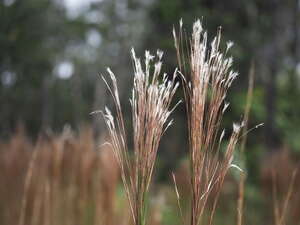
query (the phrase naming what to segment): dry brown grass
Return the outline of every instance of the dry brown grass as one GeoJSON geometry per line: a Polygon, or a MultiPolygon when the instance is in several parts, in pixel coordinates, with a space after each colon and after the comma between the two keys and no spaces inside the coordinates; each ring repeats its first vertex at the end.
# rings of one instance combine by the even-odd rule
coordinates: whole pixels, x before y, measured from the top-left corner
{"type": "Polygon", "coordinates": [[[1,210],[1,224],[6,225],[17,224],[21,225],[74,224],[80,224],[111,225],[118,224],[117,216],[115,212],[115,194],[118,182],[119,170],[115,160],[110,149],[103,149],[99,151],[93,138],[92,131],[88,128],[84,128],[77,137],[69,132],[65,132],[59,136],[41,135],[35,145],[31,144],[22,132],[17,133],[8,143],[1,143],[0,174],[1,184],[0,196],[2,204],[0,208],[1,210]]]}
{"type": "Polygon", "coordinates": [[[26,173],[26,169],[30,161],[32,145],[25,135],[24,131],[21,127],[13,138],[12,137],[9,141],[0,143],[0,178],[1,182],[0,191],[0,202],[2,203],[1,212],[1,222],[6,225],[13,224],[17,224],[16,218],[19,218],[20,210],[20,204],[23,194],[23,188],[24,180],[26,173]]]}
{"type": "MultiPolygon", "coordinates": [[[[242,133],[242,137],[240,151],[240,159],[244,165],[244,170],[246,170],[246,166],[245,151],[247,139],[247,133],[250,111],[252,103],[253,95],[254,84],[255,68],[254,62],[252,62],[249,72],[249,81],[247,95],[246,104],[244,112],[244,125],[242,133]]],[[[244,215],[244,206],[245,188],[245,184],[247,176],[247,172],[245,171],[241,173],[241,174],[239,182],[238,189],[237,212],[237,225],[242,225],[243,223],[244,215]]]]}
{"type": "Polygon", "coordinates": [[[300,165],[298,161],[297,163],[297,158],[293,157],[289,149],[285,148],[278,151],[272,155],[267,157],[262,163],[261,174],[261,178],[264,194],[266,198],[269,203],[269,208],[273,210],[273,218],[274,224],[278,225],[289,224],[299,224],[300,222],[299,210],[300,206],[300,175],[299,171],[300,165]]]}

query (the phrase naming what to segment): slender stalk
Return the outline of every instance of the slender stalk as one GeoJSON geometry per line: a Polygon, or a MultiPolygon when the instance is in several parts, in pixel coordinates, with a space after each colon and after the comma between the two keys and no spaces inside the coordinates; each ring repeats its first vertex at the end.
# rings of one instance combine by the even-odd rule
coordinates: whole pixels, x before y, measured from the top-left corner
{"type": "Polygon", "coordinates": [[[283,199],[282,205],[280,205],[278,198],[278,194],[276,182],[276,175],[274,169],[272,172],[272,192],[274,205],[273,209],[274,215],[274,221],[275,225],[283,225],[287,224],[286,218],[289,204],[291,200],[292,195],[294,192],[294,188],[295,184],[296,176],[298,172],[298,168],[296,168],[293,172],[289,183],[287,192],[283,199]]]}
{"type": "MultiPolygon", "coordinates": [[[[247,138],[247,133],[249,117],[251,107],[252,103],[253,93],[254,83],[255,67],[253,62],[252,62],[249,73],[249,81],[247,95],[246,104],[244,114],[244,123],[242,141],[241,139],[240,157],[242,161],[244,164],[244,169],[246,169],[245,155],[244,155],[247,138]]],[[[239,190],[237,206],[237,225],[242,225],[243,221],[244,201],[245,183],[247,175],[243,172],[242,171],[241,175],[238,188],[239,190]]]]}
{"type": "Polygon", "coordinates": [[[38,149],[36,148],[34,148],[32,154],[29,164],[25,179],[24,190],[23,199],[22,197],[20,216],[19,221],[19,225],[24,225],[25,223],[26,209],[29,193],[30,186],[32,181],[33,172],[35,164],[38,154],[38,149]]]}

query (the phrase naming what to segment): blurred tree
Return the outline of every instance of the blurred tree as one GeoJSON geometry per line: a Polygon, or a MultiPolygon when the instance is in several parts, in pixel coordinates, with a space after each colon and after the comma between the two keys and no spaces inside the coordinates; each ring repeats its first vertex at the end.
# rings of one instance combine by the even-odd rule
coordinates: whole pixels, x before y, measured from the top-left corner
{"type": "MultiPolygon", "coordinates": [[[[5,0],[0,2],[0,121],[0,135],[8,135],[19,121],[23,121],[30,133],[34,135],[43,127],[51,127],[58,130],[67,122],[74,126],[86,121],[92,121],[97,133],[102,133],[103,123],[100,116],[89,116],[90,111],[103,109],[104,105],[109,103],[105,86],[97,74],[105,74],[105,67],[109,65],[118,77],[123,97],[126,104],[129,95],[128,86],[132,77],[132,71],[129,52],[132,46],[136,47],[139,55],[143,54],[143,48],[153,51],[160,47],[166,53],[164,59],[166,72],[171,74],[176,66],[176,57],[172,37],[172,27],[182,17],[188,31],[195,18],[200,17],[209,31],[209,38],[221,24],[224,39],[235,41],[235,46],[231,52],[235,60],[234,67],[241,75],[235,85],[234,95],[230,97],[233,102],[228,121],[240,118],[245,103],[243,98],[250,61],[254,59],[257,65],[257,80],[255,93],[259,96],[254,100],[253,115],[250,125],[266,122],[264,130],[265,143],[270,151],[278,148],[282,142],[292,143],[291,139],[300,123],[297,119],[297,110],[292,109],[300,106],[290,100],[299,98],[298,84],[299,62],[299,7],[298,0],[289,0],[285,1],[273,0],[260,1],[256,0],[230,0],[226,1],[214,0],[104,0],[76,1],[77,7],[71,9],[65,6],[65,1],[51,0],[5,0]]],[[[185,138],[172,139],[179,131],[183,136],[185,127],[184,107],[177,108],[176,121],[173,129],[166,134],[164,145],[180,149],[185,145],[185,138]]],[[[260,139],[261,131],[256,131],[255,139],[260,139]]],[[[130,117],[129,109],[125,103],[126,116],[130,117]]],[[[229,122],[225,126],[232,126],[229,122]]],[[[170,157],[174,154],[170,151],[170,157]]]]}
{"type": "Polygon", "coordinates": [[[50,121],[50,100],[49,91],[53,67],[57,56],[66,41],[66,32],[62,28],[65,22],[64,10],[56,5],[51,0],[30,0],[26,1],[18,0],[10,1],[1,1],[0,4],[0,72],[1,76],[0,91],[0,102],[1,106],[0,119],[0,130],[3,132],[10,132],[12,128],[16,126],[16,121],[25,121],[27,128],[36,134],[41,124],[49,125],[50,121]]]}
{"type": "MultiPolygon", "coordinates": [[[[92,119],[89,113],[94,110],[103,108],[106,103],[106,90],[101,79],[96,75],[109,65],[120,77],[119,82],[125,86],[120,90],[125,90],[132,71],[130,61],[130,49],[133,45],[138,46],[145,30],[144,24],[146,24],[145,11],[150,1],[119,0],[87,1],[72,2],[78,7],[65,6],[65,1],[49,0],[6,0],[0,2],[0,90],[0,127],[1,135],[9,135],[19,121],[23,121],[31,134],[36,135],[41,128],[49,128],[60,129],[66,122],[74,126],[92,119]]],[[[103,125],[95,121],[102,121],[100,116],[94,116],[95,129],[100,131],[103,125]]]]}

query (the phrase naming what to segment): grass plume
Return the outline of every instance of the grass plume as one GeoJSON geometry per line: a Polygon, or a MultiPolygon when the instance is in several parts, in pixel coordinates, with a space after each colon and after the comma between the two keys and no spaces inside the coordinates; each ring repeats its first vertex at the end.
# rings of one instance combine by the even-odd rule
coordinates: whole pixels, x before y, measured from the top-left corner
{"type": "Polygon", "coordinates": [[[110,143],[121,169],[121,176],[129,202],[134,224],[139,225],[145,224],[146,206],[146,198],[153,171],[155,161],[160,140],[164,132],[172,124],[172,120],[168,123],[168,118],[175,107],[170,109],[171,101],[179,85],[175,81],[178,72],[175,70],[172,80],[168,80],[168,76],[164,73],[161,79],[162,55],[162,51],[157,51],[156,60],[154,64],[154,68],[151,66],[155,58],[147,50],[145,53],[145,67],[143,68],[141,60],[137,58],[133,48],[131,52],[134,66],[134,83],[132,91],[132,96],[130,100],[132,111],[133,133],[134,144],[133,149],[133,160],[131,160],[126,141],[126,135],[123,116],[120,102],[116,78],[112,71],[108,69],[111,81],[111,87],[105,79],[104,80],[113,97],[116,109],[116,115],[115,119],[110,111],[107,107],[103,113],[110,137],[110,143]]]}
{"type": "Polygon", "coordinates": [[[191,208],[190,225],[198,225],[203,223],[205,210],[208,206],[207,202],[210,196],[213,203],[211,209],[207,210],[209,214],[207,223],[212,225],[212,222],[221,188],[229,167],[238,167],[232,164],[233,155],[240,133],[242,125],[238,124],[233,124],[233,131],[225,150],[224,155],[220,154],[220,148],[225,131],[220,132],[220,127],[223,115],[229,105],[225,100],[229,88],[238,74],[232,71],[231,68],[233,61],[231,57],[226,56],[233,43],[228,42],[225,51],[220,51],[221,32],[219,31],[209,46],[207,32],[203,29],[200,19],[194,23],[191,39],[184,38],[182,28],[183,24],[180,20],[180,29],[179,34],[173,31],[177,53],[179,68],[183,75],[188,127],[189,141],[190,176],[191,200],[191,208]],[[213,190],[215,194],[211,195],[213,190]]]}

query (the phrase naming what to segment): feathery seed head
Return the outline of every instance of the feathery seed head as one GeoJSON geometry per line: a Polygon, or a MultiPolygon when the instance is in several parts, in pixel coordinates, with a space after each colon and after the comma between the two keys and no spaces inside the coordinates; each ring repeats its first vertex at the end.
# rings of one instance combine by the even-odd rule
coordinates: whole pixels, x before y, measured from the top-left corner
{"type": "Polygon", "coordinates": [[[220,148],[225,132],[219,132],[223,115],[229,105],[225,100],[229,88],[238,74],[232,71],[231,68],[233,61],[231,57],[227,57],[227,52],[233,45],[232,41],[227,43],[225,51],[220,50],[221,34],[220,29],[209,45],[208,42],[207,33],[203,28],[200,20],[196,20],[193,26],[193,30],[187,57],[182,45],[182,27],[181,25],[178,37],[174,28],[173,33],[180,72],[184,75],[184,92],[185,96],[188,120],[189,142],[191,173],[190,179],[192,195],[192,203],[191,225],[200,225],[208,198],[211,197],[214,203],[209,223],[211,225],[218,197],[218,194],[212,197],[210,194],[213,188],[219,193],[224,179],[232,160],[234,150],[238,140],[242,125],[234,124],[232,134],[222,159],[220,156],[220,148]]]}
{"type": "Polygon", "coordinates": [[[116,119],[106,107],[103,116],[106,123],[111,141],[111,145],[118,162],[121,169],[121,176],[130,205],[131,212],[134,221],[136,225],[144,224],[145,214],[145,197],[148,190],[151,179],[159,143],[162,135],[166,130],[172,124],[172,120],[167,123],[170,115],[174,108],[170,109],[171,101],[178,87],[176,82],[177,70],[174,72],[173,79],[169,80],[166,73],[161,77],[162,60],[163,52],[158,50],[156,56],[151,55],[149,51],[145,51],[145,67],[143,67],[140,59],[136,57],[135,49],[131,49],[131,53],[134,69],[134,82],[130,102],[132,110],[133,134],[134,144],[133,148],[134,160],[130,160],[126,138],[125,126],[118,93],[117,81],[112,71],[108,68],[107,70],[113,85],[109,85],[105,78],[104,80],[114,100],[116,109],[116,119]],[[151,75],[151,68],[154,63],[154,70],[151,75]]]}

